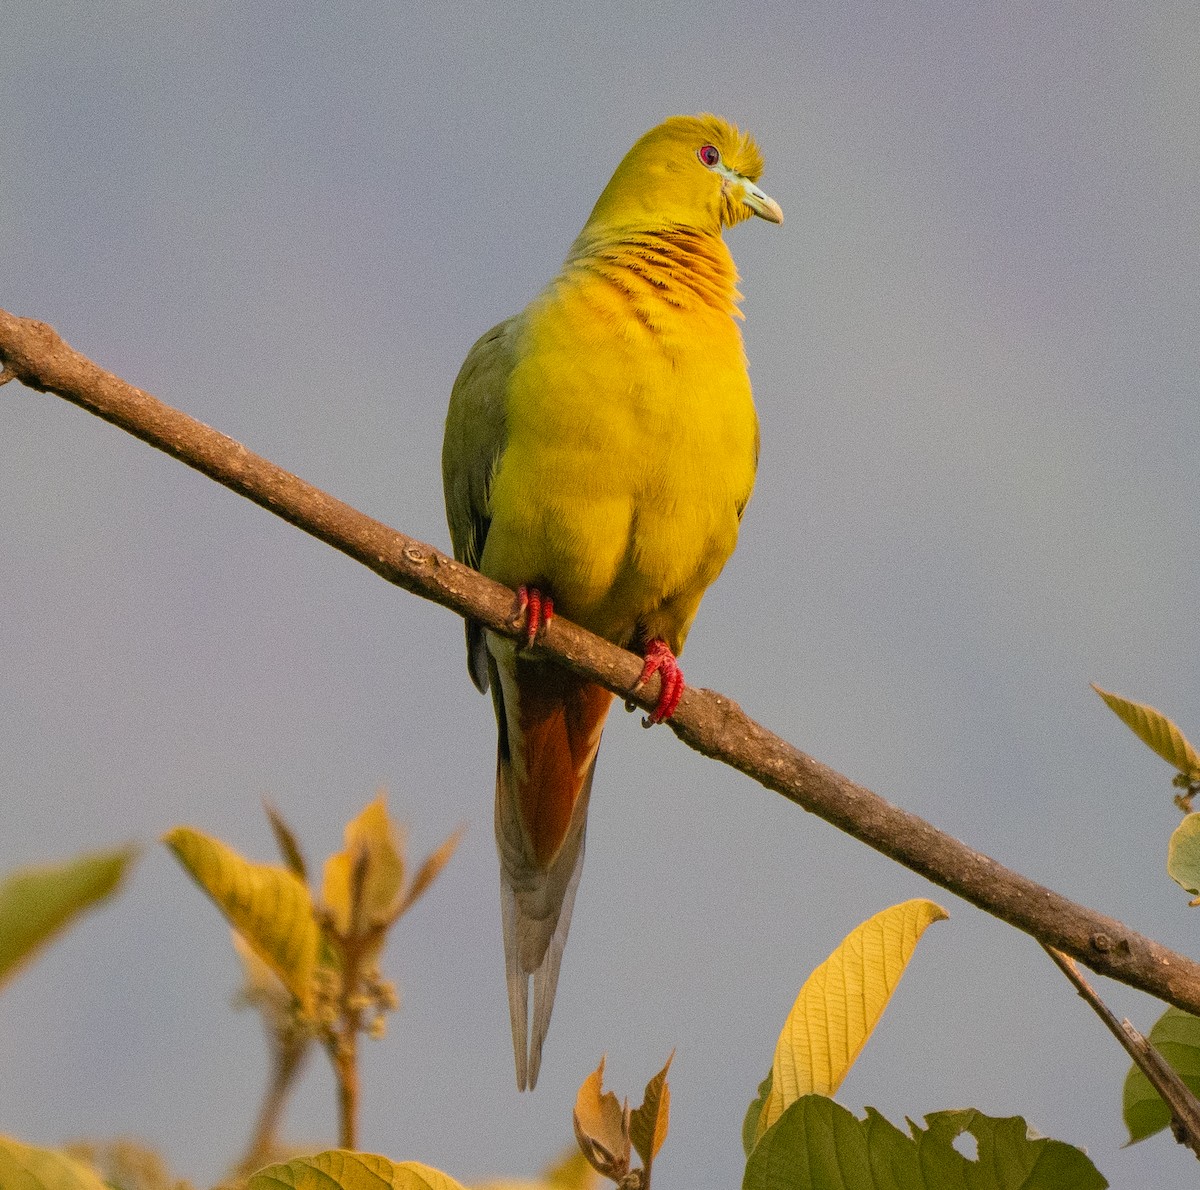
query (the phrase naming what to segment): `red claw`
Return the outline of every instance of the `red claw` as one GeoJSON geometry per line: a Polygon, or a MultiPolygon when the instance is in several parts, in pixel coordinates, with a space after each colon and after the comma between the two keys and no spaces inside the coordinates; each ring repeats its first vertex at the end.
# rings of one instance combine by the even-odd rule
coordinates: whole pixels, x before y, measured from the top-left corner
{"type": "Polygon", "coordinates": [[[635,691],[640,690],[654,673],[660,672],[660,692],[656,706],[643,722],[646,727],[668,720],[675,713],[685,687],[683,674],[672,651],[663,639],[656,637],[647,642],[644,651],[644,664],[642,672],[635,687],[635,691]]]}
{"type": "Polygon", "coordinates": [[[544,594],[536,588],[522,584],[517,588],[518,604],[518,616],[524,620],[523,644],[526,649],[532,647],[536,639],[550,624],[554,615],[554,606],[552,597],[548,594],[544,594]]]}

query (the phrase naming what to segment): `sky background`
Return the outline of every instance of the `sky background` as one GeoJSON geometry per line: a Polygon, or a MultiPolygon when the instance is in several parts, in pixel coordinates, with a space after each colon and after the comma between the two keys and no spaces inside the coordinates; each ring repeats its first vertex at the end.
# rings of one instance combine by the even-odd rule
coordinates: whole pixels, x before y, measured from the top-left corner
{"type": "MultiPolygon", "coordinates": [[[[755,132],[787,224],[733,229],[764,449],[738,552],[704,602],[683,668],[806,751],[1009,865],[1180,949],[1198,954],[1197,917],[1164,872],[1172,775],[1089,691],[1090,680],[1158,706],[1200,739],[1197,378],[1200,374],[1200,9],[1194,4],[740,3],[449,4],[8,1],[0,54],[0,306],[50,323],[93,360],[396,528],[446,549],[439,466],[444,407],[459,363],[478,334],[528,301],[552,274],[628,145],[667,115],[712,109],[755,132]]],[[[740,1184],[740,1124],[800,983],[850,929],[884,906],[926,894],[946,906],[838,1098],[893,1118],[970,1105],[1086,1147],[1114,1186],[1190,1186],[1196,1163],[1165,1136],[1121,1150],[1124,1056],[1035,944],[737,775],[614,712],[598,764],[585,867],[538,1091],[515,1092],[504,988],[492,815],[493,712],[466,679],[460,622],[66,402],[11,384],[0,393],[0,870],[134,839],[146,850],[125,892],[58,943],[0,995],[0,1130],[34,1143],[127,1133],[160,1147],[179,1174],[209,1184],[245,1143],[267,1070],[256,1018],[229,1010],[239,970],[220,917],[155,839],[176,823],[194,824],[261,860],[275,855],[260,801],[271,798],[317,860],[340,845],[341,825],[384,785],[419,858],[462,822],[469,832],[442,880],[400,928],[385,968],[405,997],[386,1041],[365,1046],[363,1148],[438,1165],[463,1181],[536,1172],[570,1140],[574,1090],[606,1052],[608,1086],[635,1098],[674,1047],[672,1134],[656,1165],[659,1189],[740,1184]]],[[[333,1143],[333,1082],[315,1060],[287,1119],[290,1138],[333,1143]]],[[[1099,983],[1113,1010],[1148,1030],[1162,1006],[1122,986],[1099,983]]]]}

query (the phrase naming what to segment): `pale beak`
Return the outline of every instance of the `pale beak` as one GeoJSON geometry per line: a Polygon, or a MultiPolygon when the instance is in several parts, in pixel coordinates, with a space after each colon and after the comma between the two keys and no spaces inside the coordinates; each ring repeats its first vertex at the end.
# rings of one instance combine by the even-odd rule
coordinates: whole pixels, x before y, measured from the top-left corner
{"type": "Polygon", "coordinates": [[[784,220],[783,212],[779,204],[758,187],[746,179],[742,179],[744,190],[744,200],[757,216],[776,224],[782,224],[784,220]]]}
{"type": "Polygon", "coordinates": [[[785,221],[780,205],[747,178],[721,163],[712,168],[724,178],[723,189],[727,194],[733,188],[740,189],[742,199],[754,214],[772,223],[781,224],[785,221]]]}

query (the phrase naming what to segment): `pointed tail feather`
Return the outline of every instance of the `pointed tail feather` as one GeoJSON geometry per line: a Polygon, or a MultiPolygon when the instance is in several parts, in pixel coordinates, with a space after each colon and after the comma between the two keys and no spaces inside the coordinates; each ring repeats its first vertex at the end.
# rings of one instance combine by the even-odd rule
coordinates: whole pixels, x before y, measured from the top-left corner
{"type": "Polygon", "coordinates": [[[510,1011],[518,1085],[521,1090],[535,1087],[584,855],[587,812],[598,745],[612,696],[607,691],[545,665],[507,658],[492,662],[493,689],[500,731],[497,769],[495,829],[501,869],[501,907],[510,1011]],[[532,1022],[529,1015],[528,987],[532,976],[534,991],[532,1022]]]}
{"type": "Polygon", "coordinates": [[[554,1003],[561,962],[572,915],[575,896],[583,866],[584,847],[581,839],[573,872],[566,889],[554,931],[546,948],[541,964],[531,972],[522,965],[520,938],[534,923],[522,914],[517,893],[501,875],[501,906],[506,962],[506,973],[517,1082],[519,1090],[534,1090],[539,1075],[542,1048],[548,1029],[554,1003]],[[532,1028],[530,1032],[528,991],[532,976],[534,995],[532,1028]]]}

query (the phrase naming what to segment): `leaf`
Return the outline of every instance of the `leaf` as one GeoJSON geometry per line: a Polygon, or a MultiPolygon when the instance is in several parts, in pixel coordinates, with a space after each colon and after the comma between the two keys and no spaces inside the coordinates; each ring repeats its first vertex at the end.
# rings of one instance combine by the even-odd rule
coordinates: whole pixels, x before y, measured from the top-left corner
{"type": "Polygon", "coordinates": [[[474,1184],[471,1190],[597,1190],[601,1184],[600,1175],[590,1166],[585,1157],[575,1145],[559,1159],[554,1162],[535,1180],[505,1178],[474,1184]]]}
{"type": "Polygon", "coordinates": [[[103,900],[116,890],[137,854],[137,847],[127,846],[84,855],[59,864],[27,867],[14,872],[0,884],[0,986],[45,944],[80,914],[103,900]]]}
{"type": "Polygon", "coordinates": [[[307,1012],[312,1009],[313,979],[319,944],[319,930],[307,887],[290,871],[276,866],[252,863],[231,848],[191,827],[176,827],[164,836],[164,842],[261,959],[266,962],[307,1012]]]}
{"type": "Polygon", "coordinates": [[[1200,893],[1200,813],[1191,813],[1184,817],[1171,835],[1168,846],[1167,871],[1171,878],[1187,891],[1195,895],[1200,893]]]}
{"type": "Polygon", "coordinates": [[[968,1186],[973,1190],[1100,1190],[1108,1184],[1081,1150],[1056,1140],[1033,1137],[1023,1118],[992,1118],[973,1110],[941,1112],[926,1116],[926,1130],[910,1122],[907,1135],[870,1107],[862,1121],[824,1095],[806,1095],[792,1103],[760,1139],[747,1161],[742,1190],[929,1190],[968,1186]],[[978,1157],[973,1161],[956,1150],[952,1142],[966,1131],[977,1139],[978,1157]]]}
{"type": "Polygon", "coordinates": [[[466,829],[465,825],[458,828],[430,855],[425,859],[405,894],[395,916],[398,917],[407,912],[428,889],[454,853],[466,829]]]}
{"type": "Polygon", "coordinates": [[[757,1128],[759,1137],[800,1096],[811,1093],[832,1094],[842,1082],[878,1022],[926,927],[949,916],[942,908],[929,900],[913,899],[880,912],[856,928],[805,982],[785,1023],[775,1051],[770,1088],[757,1128]]]}
{"type": "Polygon", "coordinates": [[[581,1150],[592,1166],[605,1177],[619,1182],[629,1170],[631,1150],[628,1109],[623,1107],[612,1092],[602,1092],[602,1086],[605,1061],[602,1057],[597,1069],[584,1081],[579,1090],[573,1116],[576,1138],[581,1150]]]}
{"type": "MultiPolygon", "coordinates": [[[[1147,1039],[1177,1072],[1193,1094],[1200,1096],[1200,1018],[1169,1006],[1152,1028],[1147,1039]]],[[[1168,1127],[1171,1117],[1170,1109],[1154,1089],[1145,1075],[1136,1065],[1132,1065],[1125,1079],[1123,1094],[1123,1116],[1130,1135],[1129,1143],[1138,1142],[1168,1127]]]]}
{"type": "Polygon", "coordinates": [[[404,883],[404,840],[402,830],[388,815],[385,796],[381,793],[347,824],[344,834],[345,850],[328,858],[326,862],[322,887],[322,900],[331,913],[336,929],[342,934],[361,934],[373,925],[383,922],[398,902],[404,883]],[[357,907],[357,919],[352,920],[357,907]]]}
{"type": "Polygon", "coordinates": [[[303,882],[307,882],[307,864],[297,838],[292,830],[275,807],[269,803],[263,804],[278,847],[286,866],[303,882]]]}
{"type": "Polygon", "coordinates": [[[175,1177],[162,1156],[156,1150],[128,1137],[108,1140],[75,1140],[64,1146],[63,1153],[94,1171],[104,1184],[112,1190],[192,1190],[192,1183],[175,1177]]]}
{"type": "Polygon", "coordinates": [[[1152,706],[1131,701],[1101,688],[1093,683],[1092,687],[1120,719],[1150,748],[1190,780],[1200,780],[1200,756],[1175,724],[1152,706]]]}
{"type": "Polygon", "coordinates": [[[278,1004],[281,1010],[291,1009],[292,995],[277,976],[273,967],[262,959],[257,952],[239,931],[231,928],[231,941],[242,966],[244,977],[243,993],[250,1002],[267,1001],[278,1004]]]}
{"type": "Polygon", "coordinates": [[[352,910],[352,878],[353,870],[350,857],[343,851],[327,857],[324,865],[321,892],[321,903],[328,912],[334,930],[344,937],[350,934],[352,910]]]}
{"type": "Polygon", "coordinates": [[[461,1184],[440,1171],[416,1162],[394,1163],[380,1155],[337,1149],[269,1166],[253,1174],[248,1180],[245,1190],[464,1190],[461,1184]]]}
{"type": "Polygon", "coordinates": [[[106,1190],[105,1184],[98,1173],[61,1152],[25,1145],[11,1138],[0,1136],[0,1186],[5,1190],[106,1190]]]}
{"type": "Polygon", "coordinates": [[[667,1075],[674,1056],[673,1050],[663,1068],[647,1083],[642,1104],[631,1112],[630,1119],[630,1135],[633,1146],[641,1159],[648,1178],[653,1161],[665,1141],[669,1128],[670,1102],[670,1090],[667,1080],[667,1075]]]}
{"type": "Polygon", "coordinates": [[[582,1153],[574,1148],[544,1171],[542,1178],[546,1190],[591,1190],[598,1185],[599,1176],[591,1167],[582,1153]]]}
{"type": "Polygon", "coordinates": [[[748,1158],[756,1142],[759,1132],[758,1127],[763,1108],[772,1086],[772,1075],[770,1069],[758,1087],[755,1099],[750,1103],[744,1117],[742,1128],[742,1140],[744,1152],[748,1158]]]}

